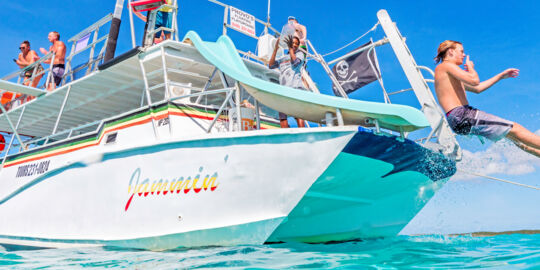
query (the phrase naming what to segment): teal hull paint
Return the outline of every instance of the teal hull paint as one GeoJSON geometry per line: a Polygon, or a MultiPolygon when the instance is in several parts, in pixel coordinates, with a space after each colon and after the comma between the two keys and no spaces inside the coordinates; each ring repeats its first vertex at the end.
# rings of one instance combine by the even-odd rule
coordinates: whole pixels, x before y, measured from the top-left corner
{"type": "Polygon", "coordinates": [[[186,247],[225,246],[263,244],[265,241],[264,236],[269,234],[269,232],[273,231],[284,218],[283,217],[249,223],[217,228],[194,231],[168,235],[125,240],[115,241],[109,241],[105,243],[108,246],[112,246],[128,248],[136,248],[154,250],[162,250],[186,247]]]}
{"type": "Polygon", "coordinates": [[[26,246],[36,248],[42,247],[47,248],[54,247],[54,244],[68,244],[73,246],[90,244],[101,246],[155,250],[164,250],[178,248],[182,248],[212,246],[227,246],[257,244],[263,244],[265,239],[261,236],[267,235],[271,231],[285,218],[283,217],[230,226],[186,232],[182,233],[132,239],[116,240],[107,240],[57,239],[24,237],[0,235],[0,245],[2,245],[2,239],[7,239],[13,242],[20,241],[20,244],[10,244],[10,246],[18,246],[22,247],[26,246]],[[29,241],[34,242],[31,244],[24,244],[29,241]]]}
{"type": "Polygon", "coordinates": [[[411,171],[405,171],[385,176],[394,168],[392,164],[379,160],[357,155],[342,152],[324,173],[317,180],[284,222],[277,229],[270,237],[269,242],[282,241],[315,242],[340,241],[362,238],[383,237],[397,235],[401,230],[423,207],[435,193],[444,183],[446,179],[435,182],[419,172],[411,171]]]}

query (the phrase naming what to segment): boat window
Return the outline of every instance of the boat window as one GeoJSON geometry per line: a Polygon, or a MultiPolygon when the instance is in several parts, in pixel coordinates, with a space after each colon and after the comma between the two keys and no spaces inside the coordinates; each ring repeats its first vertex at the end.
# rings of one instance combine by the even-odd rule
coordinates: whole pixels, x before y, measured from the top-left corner
{"type": "Polygon", "coordinates": [[[117,134],[117,132],[110,134],[108,134],[106,139],[105,144],[110,144],[116,142],[117,134]]]}

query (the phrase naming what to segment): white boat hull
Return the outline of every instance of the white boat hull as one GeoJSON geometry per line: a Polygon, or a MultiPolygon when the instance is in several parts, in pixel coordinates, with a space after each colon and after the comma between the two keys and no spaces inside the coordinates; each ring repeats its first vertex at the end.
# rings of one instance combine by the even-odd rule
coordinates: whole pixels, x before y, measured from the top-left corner
{"type": "MultiPolygon", "coordinates": [[[[83,162],[76,162],[53,169],[20,186],[4,197],[0,203],[0,242],[25,245],[30,242],[38,246],[74,244],[97,244],[158,250],[171,248],[216,245],[262,244],[302,198],[313,182],[317,179],[354,135],[355,128],[331,128],[242,132],[196,140],[170,141],[103,153],[101,148],[96,148],[95,153],[89,153],[83,162]],[[299,167],[310,168],[298,171],[299,167]]],[[[6,184],[20,179],[5,179],[15,175],[17,165],[1,171],[6,184]]],[[[70,161],[68,155],[62,158],[65,163],[70,161]]]]}

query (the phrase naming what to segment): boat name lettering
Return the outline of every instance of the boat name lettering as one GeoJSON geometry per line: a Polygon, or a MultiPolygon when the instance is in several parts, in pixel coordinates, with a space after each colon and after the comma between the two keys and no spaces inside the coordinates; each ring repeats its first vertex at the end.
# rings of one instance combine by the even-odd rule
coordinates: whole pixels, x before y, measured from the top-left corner
{"type": "Polygon", "coordinates": [[[125,206],[125,212],[129,209],[131,203],[134,197],[141,197],[165,195],[180,195],[181,193],[188,194],[191,190],[193,195],[203,191],[205,192],[210,191],[215,191],[218,186],[217,178],[219,173],[215,172],[212,174],[206,174],[202,179],[201,176],[203,171],[203,167],[200,167],[198,172],[195,176],[172,178],[171,180],[160,178],[162,179],[151,181],[148,177],[141,181],[141,169],[139,168],[135,169],[130,178],[128,189],[129,198],[125,206]]]}
{"type": "Polygon", "coordinates": [[[50,162],[50,160],[34,163],[19,166],[17,171],[16,178],[23,177],[32,176],[42,174],[48,171],[50,162]]]}

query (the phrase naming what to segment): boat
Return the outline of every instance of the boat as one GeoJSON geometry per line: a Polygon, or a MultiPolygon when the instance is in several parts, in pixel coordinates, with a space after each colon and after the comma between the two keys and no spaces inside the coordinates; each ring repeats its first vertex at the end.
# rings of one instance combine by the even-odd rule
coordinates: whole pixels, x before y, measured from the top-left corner
{"type": "MultiPolygon", "coordinates": [[[[106,45],[94,56],[97,43],[109,44],[109,33],[99,38],[98,29],[111,21],[114,26],[115,15],[110,14],[70,39],[74,46],[67,60],[64,84],[51,92],[0,79],[0,90],[35,97],[8,110],[1,106],[0,129],[8,138],[1,157],[0,184],[0,245],[51,247],[105,246],[157,250],[192,247],[258,244],[295,241],[314,243],[396,235],[416,214],[455,172],[455,160],[460,148],[445,131],[447,126],[429,90],[418,86],[418,78],[409,79],[422,104],[422,111],[407,105],[371,102],[331,96],[309,91],[298,91],[276,84],[279,74],[261,63],[260,59],[242,57],[231,38],[224,34],[216,42],[203,40],[196,32],[190,31],[181,40],[174,25],[172,39],[152,45],[153,31],[146,33],[146,45],[132,49],[114,58],[104,59],[106,45]],[[278,128],[277,111],[308,120],[317,125],[307,128],[278,128]],[[80,67],[72,67],[71,61],[84,50],[91,50],[89,61],[80,67]],[[407,138],[408,133],[431,128],[430,135],[421,143],[407,138]],[[94,42],[79,46],[91,33],[94,42]]],[[[387,36],[395,50],[407,48],[395,28],[387,36]]],[[[381,26],[394,26],[385,10],[378,13],[381,26]]],[[[411,55],[404,63],[415,64],[412,76],[422,76],[411,55]]],[[[217,2],[229,10],[233,7],[217,2]]]]}

